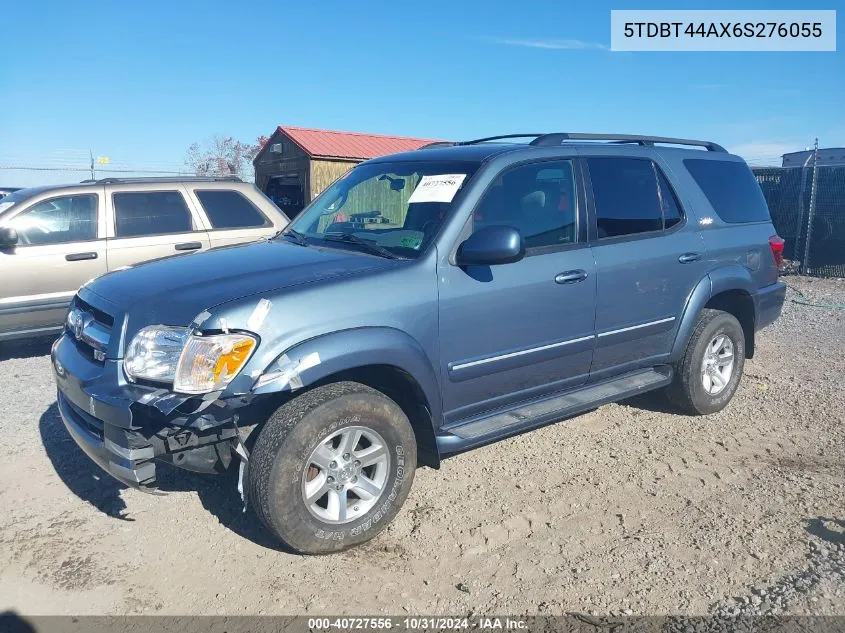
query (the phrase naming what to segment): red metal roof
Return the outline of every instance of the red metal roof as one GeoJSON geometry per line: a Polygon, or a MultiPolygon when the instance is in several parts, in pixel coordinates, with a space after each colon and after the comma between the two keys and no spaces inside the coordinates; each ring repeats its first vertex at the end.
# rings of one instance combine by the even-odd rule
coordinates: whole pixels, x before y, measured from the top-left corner
{"type": "Polygon", "coordinates": [[[428,143],[437,142],[431,139],[427,139],[336,131],[288,126],[279,126],[278,130],[286,135],[303,150],[311,156],[350,159],[369,159],[389,154],[415,150],[428,143]]]}

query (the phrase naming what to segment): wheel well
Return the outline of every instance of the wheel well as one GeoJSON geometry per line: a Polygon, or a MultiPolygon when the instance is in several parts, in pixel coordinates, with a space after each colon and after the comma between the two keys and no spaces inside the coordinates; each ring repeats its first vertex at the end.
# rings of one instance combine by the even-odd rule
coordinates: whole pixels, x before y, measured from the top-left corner
{"type": "Polygon", "coordinates": [[[417,443],[418,463],[439,469],[440,461],[429,406],[423,390],[411,375],[395,366],[387,365],[371,365],[346,370],[326,376],[313,386],[340,381],[355,381],[366,385],[383,393],[399,405],[408,418],[414,431],[417,443]]]}
{"type": "Polygon", "coordinates": [[[755,341],[755,310],[753,300],[749,293],[739,290],[730,290],[721,292],[711,298],[704,307],[707,308],[721,310],[729,313],[736,317],[743,329],[745,340],[745,358],[753,358],[755,341]]]}

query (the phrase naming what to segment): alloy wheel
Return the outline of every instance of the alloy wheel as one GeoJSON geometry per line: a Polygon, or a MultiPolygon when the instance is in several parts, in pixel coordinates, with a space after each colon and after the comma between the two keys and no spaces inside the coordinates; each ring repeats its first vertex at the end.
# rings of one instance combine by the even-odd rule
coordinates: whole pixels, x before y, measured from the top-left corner
{"type": "Polygon", "coordinates": [[[701,376],[702,384],[706,392],[712,396],[718,395],[727,387],[733,373],[735,363],[734,350],[734,345],[731,339],[725,334],[717,334],[710,342],[706,348],[701,368],[701,376]]]}
{"type": "Polygon", "coordinates": [[[381,435],[372,429],[362,426],[349,426],[334,432],[322,440],[312,452],[304,469],[301,488],[303,501],[311,514],[321,521],[334,524],[344,524],[362,517],[376,504],[384,492],[390,467],[390,455],[385,442],[381,435]]]}

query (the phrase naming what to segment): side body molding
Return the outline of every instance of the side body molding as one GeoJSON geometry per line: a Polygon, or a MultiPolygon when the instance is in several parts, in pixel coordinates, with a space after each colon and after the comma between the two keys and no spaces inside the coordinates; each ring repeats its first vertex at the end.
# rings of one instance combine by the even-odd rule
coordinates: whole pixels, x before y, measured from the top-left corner
{"type": "Polygon", "coordinates": [[[668,362],[677,362],[684,353],[699,314],[711,298],[722,292],[730,290],[739,290],[752,294],[754,287],[751,275],[747,268],[738,264],[732,264],[712,270],[703,278],[699,282],[688,297],[678,329],[673,347],[668,362]]]}
{"type": "Polygon", "coordinates": [[[316,337],[292,347],[270,364],[257,379],[251,392],[258,394],[291,391],[317,382],[336,373],[368,366],[378,365],[396,368],[409,375],[419,386],[431,416],[432,435],[442,422],[442,406],[438,379],[431,362],[420,344],[408,334],[397,329],[386,327],[365,327],[341,331],[316,337]],[[366,359],[366,365],[362,365],[362,359],[366,359]]]}

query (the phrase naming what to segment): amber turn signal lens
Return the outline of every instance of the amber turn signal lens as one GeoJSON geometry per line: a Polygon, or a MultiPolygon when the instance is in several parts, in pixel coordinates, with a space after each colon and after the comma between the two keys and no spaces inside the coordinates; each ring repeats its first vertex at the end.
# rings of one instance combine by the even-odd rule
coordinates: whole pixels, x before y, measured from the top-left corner
{"type": "Polygon", "coordinates": [[[225,388],[244,366],[247,362],[257,343],[255,338],[247,334],[236,333],[207,336],[190,336],[183,349],[176,372],[173,391],[190,394],[207,393],[225,388]]]}

